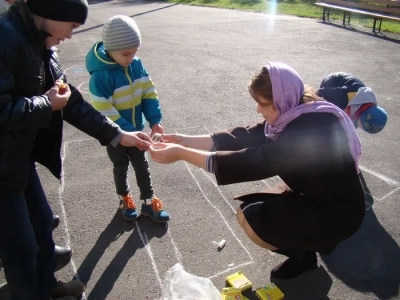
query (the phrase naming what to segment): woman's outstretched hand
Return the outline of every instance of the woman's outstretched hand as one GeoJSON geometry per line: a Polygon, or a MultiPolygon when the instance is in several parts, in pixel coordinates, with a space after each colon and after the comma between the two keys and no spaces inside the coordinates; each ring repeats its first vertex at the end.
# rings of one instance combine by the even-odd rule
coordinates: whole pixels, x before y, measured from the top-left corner
{"type": "Polygon", "coordinates": [[[155,162],[162,163],[166,164],[175,162],[181,160],[181,152],[184,148],[176,143],[168,142],[170,143],[158,143],[150,145],[149,150],[149,152],[152,158],[155,162]]]}
{"type": "Polygon", "coordinates": [[[161,134],[159,138],[160,141],[164,143],[171,143],[180,145],[184,147],[187,147],[188,145],[188,136],[183,134],[161,134]]]}

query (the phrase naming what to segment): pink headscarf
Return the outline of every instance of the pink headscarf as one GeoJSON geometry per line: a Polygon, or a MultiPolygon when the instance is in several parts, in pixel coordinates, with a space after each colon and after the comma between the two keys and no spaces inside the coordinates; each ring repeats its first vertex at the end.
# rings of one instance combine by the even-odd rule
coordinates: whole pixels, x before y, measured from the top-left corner
{"type": "Polygon", "coordinates": [[[286,64],[269,62],[264,66],[267,68],[272,84],[273,100],[274,104],[280,115],[276,121],[272,124],[265,123],[265,135],[272,140],[276,140],[286,125],[299,116],[304,113],[316,113],[321,112],[334,114],[338,119],[345,132],[350,150],[352,156],[355,162],[357,171],[359,170],[358,165],[359,159],[362,153],[360,140],[353,124],[349,117],[339,108],[333,104],[326,101],[317,101],[299,105],[300,100],[304,92],[304,85],[300,77],[296,71],[286,64]]]}

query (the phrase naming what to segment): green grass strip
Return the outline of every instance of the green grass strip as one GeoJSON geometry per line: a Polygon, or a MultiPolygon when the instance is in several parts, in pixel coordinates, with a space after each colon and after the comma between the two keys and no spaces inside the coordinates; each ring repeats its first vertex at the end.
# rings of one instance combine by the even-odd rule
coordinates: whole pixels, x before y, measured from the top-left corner
{"type": "MultiPolygon", "coordinates": [[[[322,8],[315,6],[313,1],[286,0],[278,2],[262,0],[166,0],[166,2],[187,4],[220,8],[225,8],[261,12],[271,12],[275,11],[276,14],[281,14],[320,19],[322,18],[322,8]]],[[[373,18],[356,14],[352,14],[350,24],[372,28],[373,24],[373,18]]],[[[382,22],[381,31],[400,34],[400,21],[383,20],[382,22]]],[[[330,15],[330,20],[342,20],[344,12],[331,10],[330,15]]]]}

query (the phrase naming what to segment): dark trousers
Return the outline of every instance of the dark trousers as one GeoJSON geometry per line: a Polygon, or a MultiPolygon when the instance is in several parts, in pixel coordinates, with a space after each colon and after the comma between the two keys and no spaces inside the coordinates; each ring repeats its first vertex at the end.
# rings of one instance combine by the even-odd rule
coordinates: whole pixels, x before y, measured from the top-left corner
{"type": "Polygon", "coordinates": [[[127,195],[130,191],[128,180],[128,171],[129,163],[130,161],[135,171],[136,181],[140,191],[140,199],[142,200],[152,198],[153,194],[153,190],[149,166],[145,151],[142,151],[135,147],[125,147],[118,144],[116,148],[110,145],[107,148],[107,152],[110,159],[113,164],[113,168],[114,180],[117,194],[121,196],[127,195]]]}
{"type": "Polygon", "coordinates": [[[3,264],[6,278],[10,292],[12,296],[12,300],[49,300],[49,291],[56,286],[56,279],[54,275],[55,265],[53,261],[54,255],[54,243],[52,235],[52,229],[53,215],[43,190],[34,162],[31,162],[29,169],[28,179],[26,188],[23,194],[6,191],[0,191],[0,258],[3,264]]]}

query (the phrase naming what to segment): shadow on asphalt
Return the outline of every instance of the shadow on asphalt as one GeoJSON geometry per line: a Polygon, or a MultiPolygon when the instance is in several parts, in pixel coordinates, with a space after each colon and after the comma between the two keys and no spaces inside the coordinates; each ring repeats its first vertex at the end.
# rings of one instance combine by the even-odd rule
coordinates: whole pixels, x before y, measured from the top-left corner
{"type": "MultiPolygon", "coordinates": [[[[400,250],[399,246],[396,242],[380,223],[371,207],[366,213],[364,221],[360,229],[354,236],[340,244],[329,256],[320,255],[331,273],[349,287],[363,293],[373,293],[378,298],[382,300],[387,299],[398,299],[400,283],[400,250]]],[[[367,203],[372,206],[374,200],[361,173],[361,178],[366,194],[367,203]]]]}
{"type": "MultiPolygon", "coordinates": [[[[106,1],[99,1],[95,3],[108,2],[112,2],[114,6],[115,5],[124,6],[131,6],[137,4],[143,5],[142,1],[137,3],[133,2],[124,2],[108,0],[104,0],[106,1]]],[[[130,17],[134,17],[151,13],[157,11],[172,7],[173,6],[179,5],[178,3],[174,3],[174,4],[159,8],[132,15],[130,15],[130,17]]],[[[92,30],[94,29],[103,27],[104,23],[98,25],[83,29],[74,31],[73,34],[74,35],[92,30]]],[[[90,8],[89,6],[89,10],[90,12],[90,8]]],[[[150,2],[149,2],[147,3],[152,3],[150,2]]]]}
{"type": "Polygon", "coordinates": [[[127,232],[131,232],[131,234],[119,251],[116,254],[92,289],[90,294],[86,295],[87,299],[106,299],[108,294],[110,293],[123,270],[128,262],[138,249],[145,247],[148,242],[154,237],[160,238],[166,233],[168,228],[166,224],[158,224],[145,217],[141,217],[135,222],[128,222],[122,219],[118,209],[111,222],[100,235],[99,238],[82,263],[77,272],[81,281],[87,284],[96,266],[99,262],[109,246],[123,234],[127,232]],[[137,228],[139,223],[140,229],[137,228]]]}
{"type": "Polygon", "coordinates": [[[282,291],[285,296],[284,300],[311,300],[309,299],[318,300],[329,300],[328,294],[331,288],[333,282],[330,276],[323,267],[324,266],[319,266],[318,268],[311,271],[305,273],[300,276],[293,279],[287,280],[282,280],[271,278],[271,282],[275,283],[282,291]]]}
{"type": "Polygon", "coordinates": [[[356,33],[372,37],[377,38],[395,43],[400,44],[400,35],[382,32],[378,32],[374,33],[371,28],[360,26],[348,24],[343,25],[342,22],[328,21],[322,22],[324,21],[319,21],[320,24],[323,24],[333,26],[347,30],[352,31],[356,33]]]}

